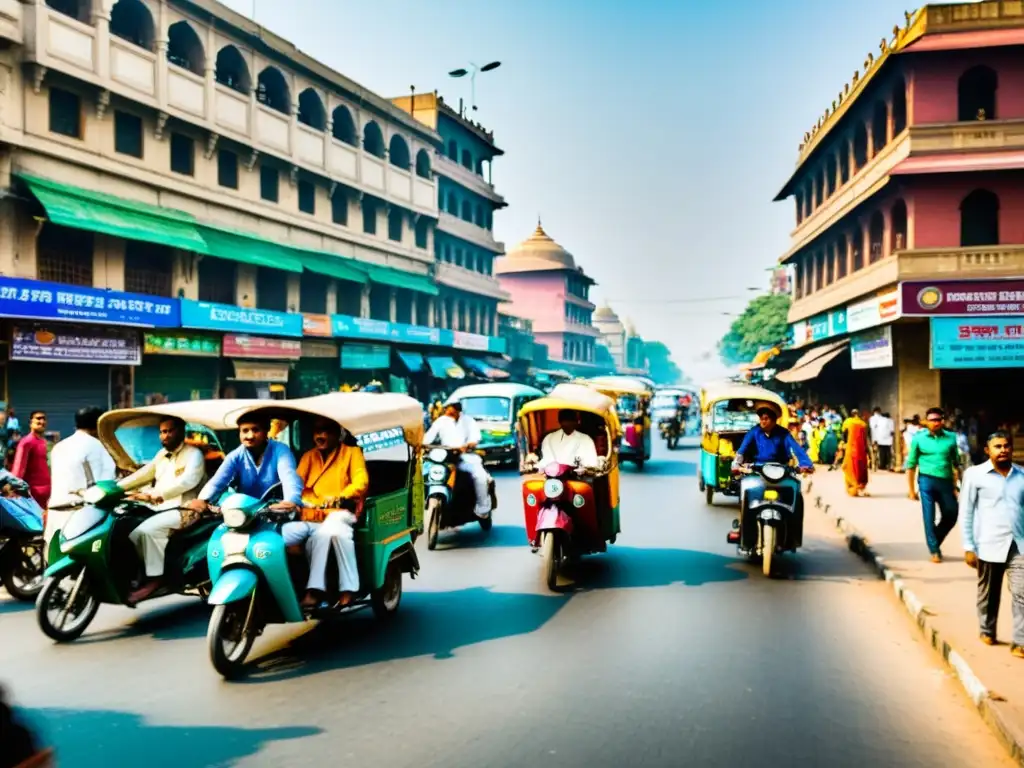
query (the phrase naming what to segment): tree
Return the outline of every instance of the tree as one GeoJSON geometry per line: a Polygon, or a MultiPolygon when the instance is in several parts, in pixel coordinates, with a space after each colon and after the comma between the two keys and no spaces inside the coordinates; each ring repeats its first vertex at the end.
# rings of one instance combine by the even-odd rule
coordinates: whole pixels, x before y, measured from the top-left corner
{"type": "Polygon", "coordinates": [[[644,352],[648,362],[650,377],[658,384],[677,384],[682,377],[682,371],[671,358],[671,354],[665,344],[655,341],[644,342],[644,352]]]}
{"type": "Polygon", "coordinates": [[[787,317],[791,302],[790,296],[783,294],[771,294],[757,297],[750,302],[741,316],[733,322],[729,331],[719,342],[718,349],[722,361],[728,365],[736,365],[750,362],[763,347],[775,345],[785,340],[788,332],[788,322],[787,317]]]}

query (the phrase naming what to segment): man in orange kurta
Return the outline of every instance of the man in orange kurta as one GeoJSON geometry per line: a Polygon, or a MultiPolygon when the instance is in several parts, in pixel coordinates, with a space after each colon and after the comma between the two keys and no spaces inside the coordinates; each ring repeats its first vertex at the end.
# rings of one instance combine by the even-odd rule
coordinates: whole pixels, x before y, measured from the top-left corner
{"type": "Polygon", "coordinates": [[[313,427],[314,447],[303,456],[298,466],[298,474],[303,483],[304,521],[314,529],[307,541],[310,564],[310,576],[307,593],[302,602],[304,607],[312,608],[320,604],[326,591],[326,571],[330,549],[334,550],[339,569],[340,604],[347,605],[359,589],[359,577],[354,547],[353,528],[367,493],[369,480],[362,451],[358,446],[344,444],[341,429],[334,421],[318,418],[313,427]],[[353,511],[338,508],[342,505],[352,507],[353,511]]]}

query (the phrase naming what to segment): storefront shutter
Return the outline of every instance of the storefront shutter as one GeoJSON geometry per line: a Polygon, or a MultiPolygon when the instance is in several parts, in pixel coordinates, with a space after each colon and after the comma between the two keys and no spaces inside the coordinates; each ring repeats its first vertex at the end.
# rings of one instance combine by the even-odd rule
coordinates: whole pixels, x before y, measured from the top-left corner
{"type": "Polygon", "coordinates": [[[163,395],[170,402],[186,401],[193,399],[210,399],[215,396],[220,362],[219,358],[214,358],[168,355],[144,355],[143,364],[135,369],[134,390],[134,405],[139,406],[145,405],[147,396],[158,394],[163,395]]]}
{"type": "Polygon", "coordinates": [[[28,431],[29,417],[32,410],[44,410],[48,415],[48,430],[59,432],[61,439],[74,433],[74,413],[81,408],[91,406],[99,407],[106,411],[109,407],[110,367],[106,365],[17,361],[8,363],[8,403],[16,409],[23,434],[28,431]]]}
{"type": "Polygon", "coordinates": [[[289,397],[303,397],[339,391],[341,372],[338,358],[303,358],[297,362],[289,380],[288,389],[289,397]]]}

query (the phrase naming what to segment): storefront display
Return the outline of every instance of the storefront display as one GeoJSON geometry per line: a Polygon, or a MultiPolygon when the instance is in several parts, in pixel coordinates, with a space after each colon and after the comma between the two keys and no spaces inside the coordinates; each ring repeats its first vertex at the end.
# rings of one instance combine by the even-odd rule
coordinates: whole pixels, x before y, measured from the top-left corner
{"type": "Polygon", "coordinates": [[[208,399],[216,396],[219,376],[221,344],[220,340],[212,337],[183,333],[166,332],[159,334],[144,334],[143,363],[135,372],[134,391],[134,404],[138,406],[197,399],[208,399]]]}

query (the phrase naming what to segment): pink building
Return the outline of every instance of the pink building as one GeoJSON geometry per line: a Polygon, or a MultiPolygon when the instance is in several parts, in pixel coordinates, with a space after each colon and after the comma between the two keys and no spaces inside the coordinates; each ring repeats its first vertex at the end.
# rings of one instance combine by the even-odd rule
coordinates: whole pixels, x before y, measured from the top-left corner
{"type": "Polygon", "coordinates": [[[590,322],[595,306],[589,299],[589,291],[594,282],[576,264],[572,255],[549,237],[539,223],[533,235],[496,260],[494,268],[502,289],[512,296],[507,309],[513,315],[531,320],[536,342],[548,346],[550,363],[581,373],[595,364],[595,341],[600,333],[590,322]]]}

